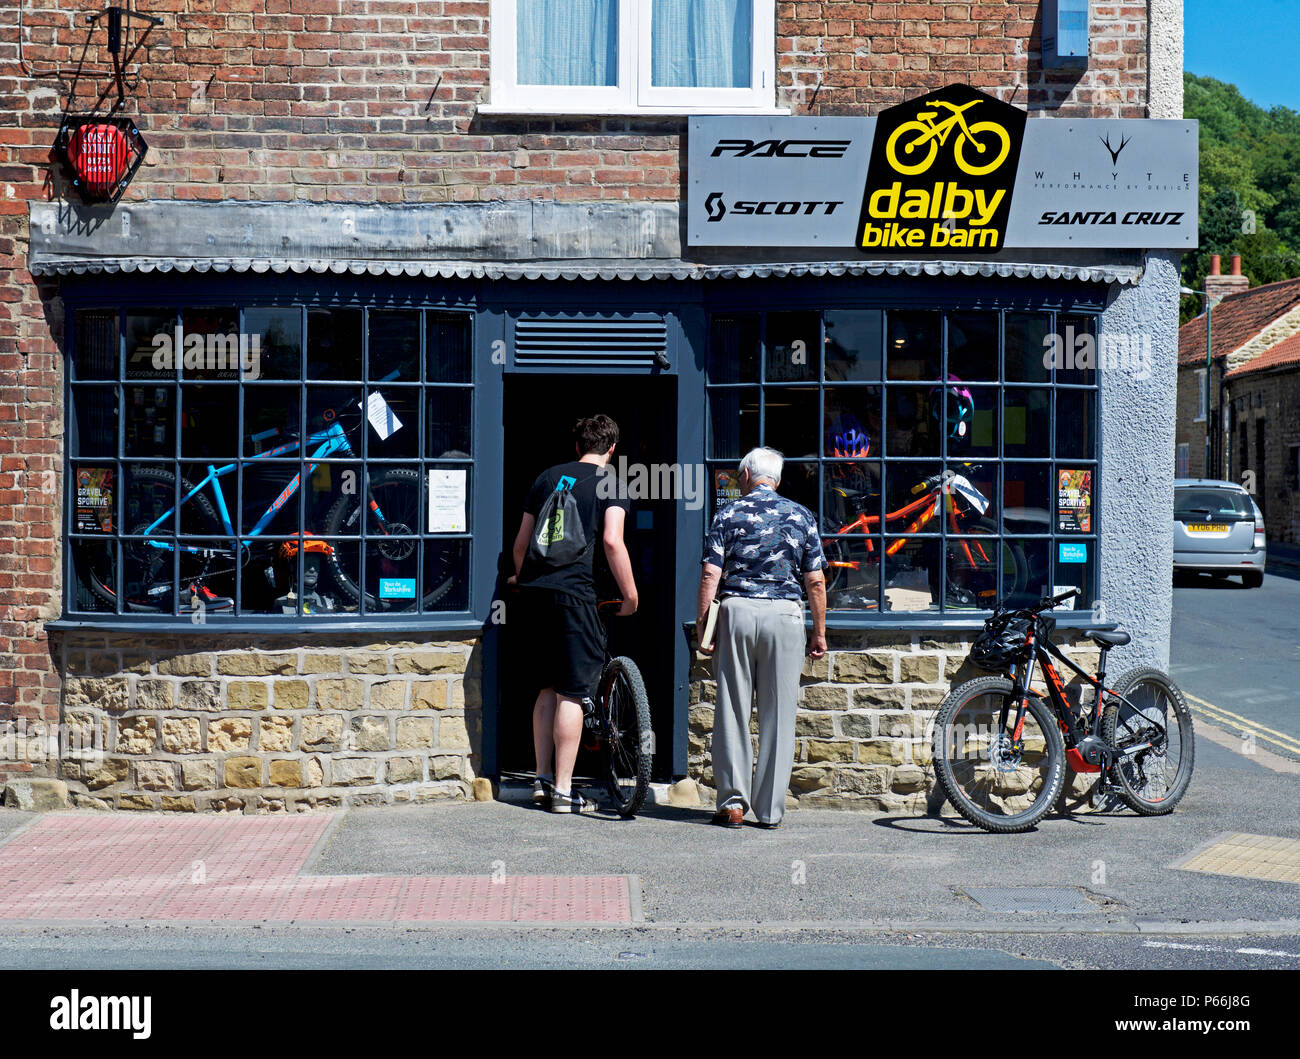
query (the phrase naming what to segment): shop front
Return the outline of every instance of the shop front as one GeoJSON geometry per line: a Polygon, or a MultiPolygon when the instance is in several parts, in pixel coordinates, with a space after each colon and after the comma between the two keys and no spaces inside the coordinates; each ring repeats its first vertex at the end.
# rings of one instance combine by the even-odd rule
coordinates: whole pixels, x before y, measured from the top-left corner
{"type": "Polygon", "coordinates": [[[1196,235],[1180,205],[1195,201],[1194,128],[1180,121],[1025,122],[1023,112],[957,86],[869,118],[691,118],[686,203],[526,202],[423,206],[152,202],[116,206],[110,223],[51,205],[32,206],[32,273],[58,279],[66,374],[61,617],[48,625],[67,734],[60,767],[77,804],[123,808],[272,810],[470,797],[493,780],[531,768],[530,703],[521,688],[505,560],[528,485],[544,467],[570,457],[569,427],[578,414],[609,413],[623,429],[614,464],[630,505],[628,537],[642,608],[613,633],[646,674],[656,738],[655,780],[692,776],[709,787],[712,683],[689,643],[701,543],[712,513],[734,496],[737,460],[760,443],[785,453],[784,492],[816,513],[828,559],[830,654],[806,668],[791,794],[802,804],[923,811],[931,797],[926,728],[989,608],[1078,588],[1057,626],[1078,656],[1079,629],[1121,621],[1135,636],[1127,661],[1165,662],[1168,615],[1168,511],[1174,402],[1176,248],[1196,235]],[[1133,174],[1103,173],[1131,128],[1133,174]],[[988,121],[963,123],[977,103],[988,121]]]}

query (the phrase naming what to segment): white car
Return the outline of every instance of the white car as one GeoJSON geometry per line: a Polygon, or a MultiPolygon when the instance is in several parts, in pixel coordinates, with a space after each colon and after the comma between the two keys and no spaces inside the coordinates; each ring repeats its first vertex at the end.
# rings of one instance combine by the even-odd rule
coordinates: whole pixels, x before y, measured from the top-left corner
{"type": "Polygon", "coordinates": [[[1262,511],[1242,486],[1234,482],[1208,479],[1176,479],[1174,506],[1174,572],[1207,572],[1217,577],[1240,575],[1246,588],[1262,585],[1266,556],[1265,533],[1262,511]]]}

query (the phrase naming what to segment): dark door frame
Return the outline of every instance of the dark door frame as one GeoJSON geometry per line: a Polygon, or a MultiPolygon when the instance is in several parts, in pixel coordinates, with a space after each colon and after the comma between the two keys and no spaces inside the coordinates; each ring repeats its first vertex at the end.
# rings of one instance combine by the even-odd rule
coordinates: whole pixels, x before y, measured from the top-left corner
{"type": "MultiPolygon", "coordinates": [[[[513,323],[520,313],[541,310],[585,319],[618,311],[661,314],[667,326],[667,367],[601,367],[596,372],[613,376],[676,376],[676,461],[703,465],[704,439],[704,383],[705,313],[698,303],[699,293],[678,289],[669,296],[658,290],[658,297],[615,306],[595,297],[572,306],[557,307],[553,298],[536,297],[530,289],[506,304],[481,305],[476,343],[479,356],[500,367],[479,388],[481,422],[502,422],[506,375],[572,375],[582,370],[574,365],[525,365],[514,362],[513,323]]],[[[694,511],[680,503],[675,505],[676,558],[670,606],[675,631],[694,619],[694,603],[698,584],[697,545],[704,538],[707,503],[694,511]]],[[[501,688],[496,674],[501,650],[500,628],[490,620],[483,625],[482,686],[482,766],[484,775],[498,779],[501,771],[498,753],[501,688]]],[[[666,759],[673,779],[687,773],[690,647],[683,633],[672,637],[672,675],[671,738],[667,747],[661,742],[656,756],[666,759]]],[[[505,457],[503,440],[499,432],[491,450],[480,448],[481,467],[494,475],[505,457]]],[[[499,555],[508,545],[498,519],[492,521],[489,538],[479,537],[479,546],[499,555]]],[[[501,598],[499,585],[492,598],[501,598]]]]}

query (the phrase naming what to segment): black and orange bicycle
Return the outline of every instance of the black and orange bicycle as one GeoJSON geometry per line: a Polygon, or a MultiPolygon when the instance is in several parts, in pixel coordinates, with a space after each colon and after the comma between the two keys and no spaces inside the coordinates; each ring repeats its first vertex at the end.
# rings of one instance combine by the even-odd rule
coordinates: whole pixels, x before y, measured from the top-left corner
{"type": "MultiPolygon", "coordinates": [[[[943,514],[947,522],[945,603],[950,607],[990,609],[1023,591],[1028,582],[1028,565],[1023,546],[1014,541],[999,540],[997,523],[984,515],[990,503],[965,475],[948,468],[917,483],[910,491],[919,498],[883,515],[884,526],[901,534],[880,545],[875,539],[856,535],[879,533],[883,516],[866,512],[865,507],[878,501],[878,495],[843,482],[831,481],[830,488],[850,510],[857,508],[855,516],[822,539],[828,563],[828,595],[831,605],[870,609],[875,605],[875,588],[884,559],[896,556],[916,534],[934,533],[933,522],[943,514]],[[853,558],[853,548],[865,548],[866,558],[853,558]]],[[[939,593],[938,563],[929,562],[931,594],[937,600],[939,593]]]]}
{"type": "Polygon", "coordinates": [[[1108,687],[1105,672],[1107,652],[1131,641],[1127,631],[1087,629],[1083,635],[1101,648],[1097,674],[1090,677],[1050,640],[1056,621],[1046,612],[1078,595],[1078,588],[1060,595],[1042,598],[1033,608],[996,610],[970,649],[969,660],[1000,675],[975,678],[954,688],[937,712],[931,734],[931,747],[937,782],[953,808],[968,821],[991,832],[1020,832],[1032,828],[1059,800],[1068,767],[1075,773],[1097,775],[1092,794],[1093,806],[1104,805],[1112,792],[1142,816],[1169,814],[1187,791],[1194,765],[1195,749],[1192,719],[1181,691],[1165,673],[1147,666],[1128,670],[1108,687]],[[1063,662],[1094,691],[1090,704],[1072,703],[1053,660],[1063,662]],[[1046,701],[1032,686],[1036,663],[1045,674],[1046,701]]]}

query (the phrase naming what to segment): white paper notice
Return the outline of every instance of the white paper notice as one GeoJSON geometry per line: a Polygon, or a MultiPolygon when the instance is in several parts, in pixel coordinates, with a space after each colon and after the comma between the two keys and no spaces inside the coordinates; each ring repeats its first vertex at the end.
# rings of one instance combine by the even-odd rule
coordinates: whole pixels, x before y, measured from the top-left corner
{"type": "Polygon", "coordinates": [[[381,439],[385,440],[402,427],[402,423],[397,417],[379,392],[372,392],[368,397],[365,408],[367,419],[381,439]]]}
{"type": "Polygon", "coordinates": [[[464,532],[466,528],[465,506],[467,473],[465,469],[455,470],[429,470],[428,475],[429,533],[447,533],[464,532]]]}

